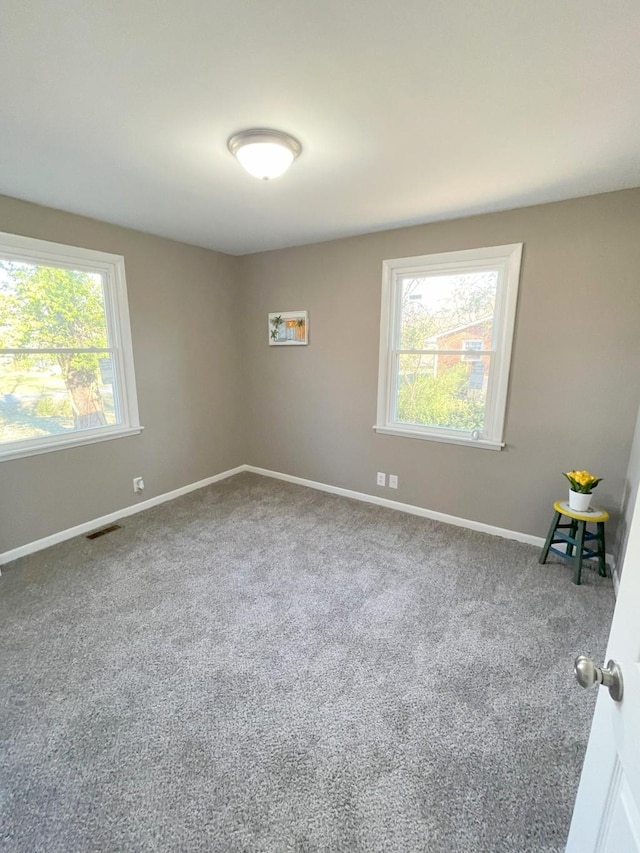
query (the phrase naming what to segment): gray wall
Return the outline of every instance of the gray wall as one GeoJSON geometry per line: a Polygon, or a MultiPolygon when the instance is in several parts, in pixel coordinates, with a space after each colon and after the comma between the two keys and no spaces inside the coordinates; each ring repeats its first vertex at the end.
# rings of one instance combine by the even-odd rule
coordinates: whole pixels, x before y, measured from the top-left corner
{"type": "Polygon", "coordinates": [[[141,435],[0,463],[0,553],[138,502],[132,490],[132,477],[143,474],[146,487],[143,500],[240,465],[245,458],[242,424],[240,417],[239,337],[237,333],[238,259],[0,196],[0,230],[120,254],[125,257],[140,416],[145,429],[141,435]]]}
{"type": "Polygon", "coordinates": [[[613,511],[609,542],[614,542],[620,506],[629,487],[627,469],[640,396],[637,366],[640,355],[640,190],[634,190],[237,258],[233,258],[0,196],[0,230],[122,254],[126,263],[142,435],[0,463],[0,553],[137,502],[130,480],[137,475],[145,476],[147,499],[245,462],[534,535],[545,535],[553,499],[566,493],[562,470],[587,467],[604,477],[596,501],[613,511]],[[507,448],[501,452],[375,434],[382,259],[521,241],[525,243],[506,429],[507,448]],[[280,348],[267,346],[267,312],[309,309],[310,347],[280,348]],[[376,471],[399,474],[401,487],[396,491],[375,486],[376,471]]]}
{"type": "Polygon", "coordinates": [[[630,526],[640,486],[640,412],[639,412],[629,458],[627,473],[624,486],[620,520],[618,526],[615,548],[615,552],[618,558],[617,573],[619,580],[623,568],[630,526]]]}
{"type": "Polygon", "coordinates": [[[609,533],[613,544],[640,395],[638,366],[640,355],[640,190],[633,190],[248,256],[242,259],[244,352],[246,420],[249,427],[247,461],[258,466],[397,500],[461,517],[540,536],[547,532],[553,499],[566,496],[568,485],[560,473],[573,467],[590,469],[605,478],[597,491],[597,502],[614,511],[609,533]],[[507,449],[497,452],[414,439],[375,434],[382,259],[523,241],[524,251],[506,426],[507,449]],[[303,348],[267,347],[267,312],[309,309],[310,313],[310,346],[303,348]],[[376,471],[399,474],[400,488],[396,491],[375,486],[376,471]]]}

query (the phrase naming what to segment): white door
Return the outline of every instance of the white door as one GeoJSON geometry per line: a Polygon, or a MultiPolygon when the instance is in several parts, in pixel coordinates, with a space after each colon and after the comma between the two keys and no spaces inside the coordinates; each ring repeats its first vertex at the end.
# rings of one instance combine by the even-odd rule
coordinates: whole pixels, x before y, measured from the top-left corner
{"type": "Polygon", "coordinates": [[[606,687],[598,686],[599,693],[567,845],[566,853],[640,853],[640,493],[634,510],[606,658],[615,660],[621,668],[623,680],[623,696],[620,702],[613,701],[606,687]]]}

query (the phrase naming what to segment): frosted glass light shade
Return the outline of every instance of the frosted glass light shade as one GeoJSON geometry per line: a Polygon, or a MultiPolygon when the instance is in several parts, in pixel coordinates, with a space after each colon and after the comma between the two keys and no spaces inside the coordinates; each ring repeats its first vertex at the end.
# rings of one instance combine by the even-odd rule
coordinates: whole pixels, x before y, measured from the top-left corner
{"type": "Polygon", "coordinates": [[[301,152],[300,143],[292,137],[282,132],[263,129],[243,131],[235,135],[229,139],[228,144],[229,149],[249,174],[264,180],[269,180],[280,176],[288,169],[293,161],[301,152]]]}

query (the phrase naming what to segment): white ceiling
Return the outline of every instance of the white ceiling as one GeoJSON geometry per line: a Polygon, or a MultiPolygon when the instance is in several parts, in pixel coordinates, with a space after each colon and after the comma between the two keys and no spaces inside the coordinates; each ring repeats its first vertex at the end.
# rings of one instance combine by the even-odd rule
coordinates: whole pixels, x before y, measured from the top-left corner
{"type": "Polygon", "coordinates": [[[0,192],[236,255],[405,225],[527,205],[640,185],[640,4],[635,0],[368,0],[26,0],[0,0],[0,192]],[[295,135],[304,151],[284,177],[266,184],[248,176],[226,150],[226,141],[235,131],[253,126],[275,127],[295,135]]]}

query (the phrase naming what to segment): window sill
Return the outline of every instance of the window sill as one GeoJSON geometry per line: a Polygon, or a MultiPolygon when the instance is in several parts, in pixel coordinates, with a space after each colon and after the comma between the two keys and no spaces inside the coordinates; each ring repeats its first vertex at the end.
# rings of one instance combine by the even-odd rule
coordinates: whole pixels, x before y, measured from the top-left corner
{"type": "Polygon", "coordinates": [[[454,436],[449,436],[438,434],[395,427],[374,425],[373,429],[378,433],[382,434],[399,436],[404,437],[460,445],[488,450],[499,451],[505,447],[505,443],[480,439],[476,440],[469,438],[454,436]]]}
{"type": "Polygon", "coordinates": [[[102,429],[95,431],[88,431],[84,433],[73,433],[67,436],[53,440],[44,440],[35,445],[29,446],[23,445],[11,448],[0,449],[0,462],[66,449],[70,448],[139,434],[143,431],[144,427],[140,426],[132,427],[116,427],[111,430],[102,429]]]}

